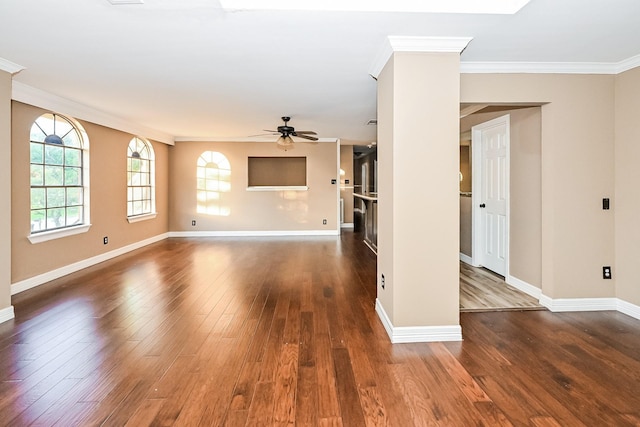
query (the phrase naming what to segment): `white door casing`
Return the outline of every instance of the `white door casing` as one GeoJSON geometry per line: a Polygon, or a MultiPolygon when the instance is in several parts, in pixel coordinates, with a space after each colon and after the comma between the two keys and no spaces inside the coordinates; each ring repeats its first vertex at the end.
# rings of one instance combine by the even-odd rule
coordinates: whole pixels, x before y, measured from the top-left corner
{"type": "Polygon", "coordinates": [[[472,216],[473,261],[474,265],[479,265],[506,277],[508,273],[509,233],[509,166],[510,116],[506,115],[472,127],[472,159],[473,167],[472,190],[473,218],[472,216]]]}

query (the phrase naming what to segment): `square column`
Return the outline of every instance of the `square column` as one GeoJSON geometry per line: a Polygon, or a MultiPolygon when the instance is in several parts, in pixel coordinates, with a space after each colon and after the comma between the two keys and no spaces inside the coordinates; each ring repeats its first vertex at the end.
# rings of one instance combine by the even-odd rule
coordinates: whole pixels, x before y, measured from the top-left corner
{"type": "Polygon", "coordinates": [[[0,210],[0,323],[14,318],[14,310],[11,304],[11,270],[11,200],[12,196],[11,187],[11,121],[12,75],[24,68],[0,57],[0,147],[5,155],[0,158],[0,195],[5,201],[4,208],[0,210]]]}
{"type": "Polygon", "coordinates": [[[376,309],[393,342],[414,342],[462,340],[459,320],[459,134],[460,52],[470,39],[411,39],[389,37],[392,52],[378,75],[378,297],[376,309]]]}

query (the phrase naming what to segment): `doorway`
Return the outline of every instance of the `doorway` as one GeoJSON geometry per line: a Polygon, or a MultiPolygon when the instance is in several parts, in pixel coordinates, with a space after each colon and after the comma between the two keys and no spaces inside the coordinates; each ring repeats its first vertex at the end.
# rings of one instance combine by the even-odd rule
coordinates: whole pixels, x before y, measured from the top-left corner
{"type": "Polygon", "coordinates": [[[504,277],[508,277],[509,263],[509,220],[510,136],[510,118],[508,114],[472,127],[472,160],[474,172],[472,178],[473,186],[472,199],[472,262],[474,266],[482,266],[504,277]]]}
{"type": "MultiPolygon", "coordinates": [[[[460,171],[464,174],[460,186],[460,261],[466,264],[461,265],[461,294],[466,286],[462,269],[471,266],[477,267],[472,275],[469,271],[467,276],[491,278],[485,281],[487,293],[502,292],[508,285],[538,300],[540,296],[541,279],[541,198],[541,178],[542,110],[540,105],[492,105],[482,104],[483,109],[474,108],[472,113],[464,116],[463,111],[476,104],[461,104],[460,132],[460,171]],[[509,139],[505,143],[504,175],[509,178],[505,181],[506,215],[503,221],[507,239],[503,246],[505,263],[504,273],[497,275],[485,267],[495,269],[483,260],[477,247],[483,239],[476,233],[481,222],[478,214],[483,200],[481,196],[482,182],[482,163],[478,154],[479,143],[478,138],[480,131],[492,124],[499,124],[501,120],[506,125],[509,139]]],[[[484,293],[474,288],[473,298],[479,301],[478,295],[484,293]]],[[[487,306],[495,308],[495,303],[487,306]]],[[[490,299],[496,295],[487,295],[490,299]]],[[[513,303],[512,307],[521,306],[513,303]]]]}

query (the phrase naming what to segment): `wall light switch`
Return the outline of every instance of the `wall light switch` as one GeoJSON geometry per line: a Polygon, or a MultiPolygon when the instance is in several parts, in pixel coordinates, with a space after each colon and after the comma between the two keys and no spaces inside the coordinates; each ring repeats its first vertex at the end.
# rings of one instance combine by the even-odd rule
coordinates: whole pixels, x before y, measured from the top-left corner
{"type": "Polygon", "coordinates": [[[610,199],[608,198],[603,198],[602,202],[602,206],[603,210],[609,210],[610,208],[610,199]]]}

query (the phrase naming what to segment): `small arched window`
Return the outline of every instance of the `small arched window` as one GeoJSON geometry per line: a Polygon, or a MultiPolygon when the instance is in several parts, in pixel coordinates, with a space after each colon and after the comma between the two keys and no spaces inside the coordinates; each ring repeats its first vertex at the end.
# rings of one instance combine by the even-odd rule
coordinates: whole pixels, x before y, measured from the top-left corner
{"type": "Polygon", "coordinates": [[[149,142],[138,137],[134,137],[128,145],[127,162],[127,217],[133,217],[155,213],[155,175],[154,154],[152,146],[149,142]]]}
{"type": "Polygon", "coordinates": [[[31,234],[82,225],[88,222],[88,175],[85,170],[88,159],[86,134],[80,125],[58,114],[46,113],[35,120],[30,131],[30,202],[31,234]]]}
{"type": "Polygon", "coordinates": [[[223,194],[229,192],[231,187],[231,167],[227,158],[221,152],[205,151],[199,158],[197,164],[197,212],[209,215],[222,216],[228,216],[230,213],[230,209],[223,199],[223,194]]]}

